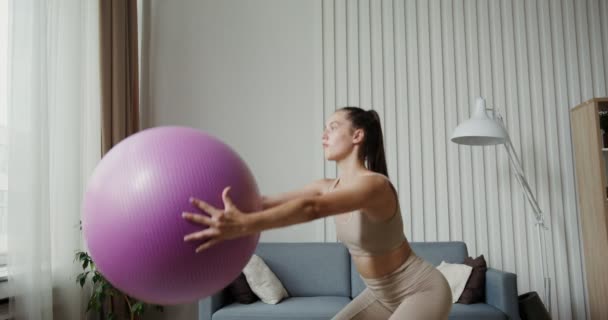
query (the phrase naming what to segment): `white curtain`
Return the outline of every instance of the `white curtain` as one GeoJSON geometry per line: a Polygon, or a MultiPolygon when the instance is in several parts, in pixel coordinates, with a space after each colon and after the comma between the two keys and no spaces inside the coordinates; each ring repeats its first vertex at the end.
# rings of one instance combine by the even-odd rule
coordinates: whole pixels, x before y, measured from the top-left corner
{"type": "Polygon", "coordinates": [[[82,196],[87,179],[100,157],[100,150],[98,8],[98,1],[64,0],[10,0],[9,5],[9,108],[8,125],[9,137],[8,186],[8,250],[9,286],[11,294],[10,308],[16,319],[80,319],[84,317],[84,303],[87,298],[75,280],[80,267],[74,260],[74,253],[83,246],[79,226],[82,196]]]}

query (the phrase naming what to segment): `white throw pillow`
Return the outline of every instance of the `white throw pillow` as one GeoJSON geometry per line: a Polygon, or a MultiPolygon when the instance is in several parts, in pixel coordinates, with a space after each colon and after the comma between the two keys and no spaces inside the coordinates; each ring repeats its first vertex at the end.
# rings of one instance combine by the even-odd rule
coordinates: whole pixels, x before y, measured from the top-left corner
{"type": "Polygon", "coordinates": [[[252,291],[260,298],[262,302],[269,304],[277,304],[283,299],[289,297],[288,293],[280,281],[261,258],[254,253],[243,270],[243,272],[252,291]]]}
{"type": "Polygon", "coordinates": [[[447,280],[449,284],[450,288],[452,292],[452,302],[455,303],[457,302],[465,287],[469,277],[472,271],[472,267],[464,264],[457,264],[447,263],[443,260],[437,268],[444,276],[447,280]]]}

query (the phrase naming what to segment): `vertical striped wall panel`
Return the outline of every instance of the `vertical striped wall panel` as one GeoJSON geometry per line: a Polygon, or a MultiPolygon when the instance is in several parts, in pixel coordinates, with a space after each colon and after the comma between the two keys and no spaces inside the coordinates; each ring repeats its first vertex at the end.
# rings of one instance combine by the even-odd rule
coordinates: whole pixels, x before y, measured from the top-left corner
{"type": "MultiPolygon", "coordinates": [[[[519,0],[497,1],[467,0],[322,0],[323,82],[323,114],[326,119],[339,106],[356,105],[377,110],[383,122],[389,174],[398,190],[407,236],[412,241],[462,240],[466,242],[472,256],[483,254],[491,267],[517,273],[519,292],[543,291],[533,213],[511,171],[506,153],[502,146],[482,147],[460,146],[448,141],[454,128],[469,117],[475,96],[484,96],[490,107],[498,108],[503,116],[531,187],[546,217],[549,270],[552,281],[552,314],[555,319],[586,319],[585,294],[570,132],[569,109],[586,99],[607,95],[608,57],[608,2],[599,0],[519,0]]],[[[332,219],[325,219],[325,241],[336,241],[332,219]]],[[[336,177],[335,163],[325,163],[325,177],[336,177]]]]}

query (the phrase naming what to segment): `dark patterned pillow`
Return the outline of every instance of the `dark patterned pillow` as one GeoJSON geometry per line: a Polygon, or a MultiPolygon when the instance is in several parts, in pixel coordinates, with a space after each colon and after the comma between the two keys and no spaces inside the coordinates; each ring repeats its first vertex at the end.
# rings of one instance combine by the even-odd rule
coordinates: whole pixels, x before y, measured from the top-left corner
{"type": "Polygon", "coordinates": [[[246,279],[245,275],[241,272],[237,278],[228,286],[228,291],[235,301],[244,304],[250,304],[260,299],[251,289],[246,279]]]}
{"type": "Polygon", "coordinates": [[[484,302],[485,298],[485,286],[487,266],[484,256],[482,255],[474,259],[470,257],[465,258],[464,264],[472,267],[471,274],[457,303],[470,304],[484,302]]]}

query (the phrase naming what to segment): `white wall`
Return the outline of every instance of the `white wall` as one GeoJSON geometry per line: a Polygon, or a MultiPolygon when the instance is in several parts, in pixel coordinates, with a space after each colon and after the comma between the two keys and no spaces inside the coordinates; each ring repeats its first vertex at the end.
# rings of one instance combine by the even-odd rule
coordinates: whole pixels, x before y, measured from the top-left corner
{"type": "MultiPolygon", "coordinates": [[[[175,2],[157,1],[153,3],[150,51],[149,99],[145,102],[149,108],[146,121],[150,126],[165,125],[181,125],[199,128],[216,135],[235,149],[250,166],[263,193],[273,193],[299,187],[313,179],[323,177],[323,160],[321,137],[323,127],[321,70],[320,13],[319,3],[304,1],[200,1],[181,2],[178,6],[175,2]]],[[[292,241],[323,241],[323,235],[316,232],[319,222],[265,233],[263,239],[270,241],[288,239],[292,241]]]]}
{"type": "MultiPolygon", "coordinates": [[[[457,123],[467,119],[476,95],[484,96],[491,107],[500,107],[531,185],[545,214],[550,229],[547,233],[554,319],[582,319],[586,318],[583,269],[570,136],[569,108],[589,98],[607,95],[608,53],[608,2],[597,0],[542,0],[534,1],[432,0],[374,1],[367,0],[233,1],[178,2],[151,1],[148,41],[144,40],[144,98],[148,126],[175,124],[193,126],[212,132],[231,144],[250,165],[264,194],[294,188],[321,176],[334,177],[335,165],[323,162],[319,141],[324,119],[338,106],[357,105],[378,110],[384,122],[390,176],[398,189],[408,238],[414,241],[465,240],[473,257],[483,253],[491,267],[517,273],[519,292],[542,291],[532,212],[511,172],[504,149],[496,147],[474,148],[455,145],[448,140],[457,123]]],[[[263,241],[336,241],[331,220],[264,233],[263,241]]]]}

